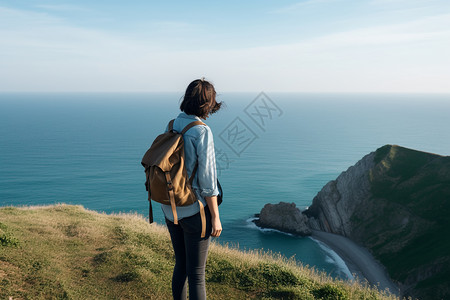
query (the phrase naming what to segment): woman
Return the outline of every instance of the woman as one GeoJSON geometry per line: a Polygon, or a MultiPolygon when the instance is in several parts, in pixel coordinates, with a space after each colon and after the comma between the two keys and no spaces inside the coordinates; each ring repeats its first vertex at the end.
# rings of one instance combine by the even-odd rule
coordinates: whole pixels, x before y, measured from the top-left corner
{"type": "MultiPolygon", "coordinates": [[[[205,280],[205,268],[210,240],[210,236],[216,237],[220,236],[222,229],[217,202],[218,190],[213,136],[210,128],[206,125],[198,125],[189,129],[184,135],[185,164],[189,179],[197,165],[192,187],[197,197],[205,206],[206,224],[206,236],[201,239],[202,226],[200,212],[200,206],[198,202],[188,206],[176,207],[178,218],[178,225],[174,224],[172,209],[170,205],[162,205],[171,238],[176,260],[172,280],[172,291],[174,299],[186,299],[186,278],[189,281],[189,299],[206,299],[205,280]]],[[[191,122],[205,120],[220,109],[222,102],[216,103],[216,92],[213,85],[203,78],[191,82],[187,88],[180,108],[182,112],[178,115],[173,124],[173,129],[178,132],[191,122]]]]}

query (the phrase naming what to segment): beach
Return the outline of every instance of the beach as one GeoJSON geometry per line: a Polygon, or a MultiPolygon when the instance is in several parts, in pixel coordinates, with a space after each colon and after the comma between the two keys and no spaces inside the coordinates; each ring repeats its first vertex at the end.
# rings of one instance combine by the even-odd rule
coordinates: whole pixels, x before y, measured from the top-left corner
{"type": "Polygon", "coordinates": [[[385,290],[387,289],[393,294],[398,296],[400,294],[398,286],[392,282],[383,266],[377,261],[375,259],[367,249],[362,247],[345,237],[330,233],[313,230],[312,238],[322,242],[325,244],[338,254],[345,262],[351,273],[353,274],[361,280],[366,279],[371,285],[376,286],[381,290],[385,290]]]}

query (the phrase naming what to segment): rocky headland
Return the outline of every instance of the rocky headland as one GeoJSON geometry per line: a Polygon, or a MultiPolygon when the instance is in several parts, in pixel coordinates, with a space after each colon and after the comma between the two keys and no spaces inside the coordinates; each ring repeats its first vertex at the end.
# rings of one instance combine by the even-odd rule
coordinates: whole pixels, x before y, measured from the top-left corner
{"type": "MultiPolygon", "coordinates": [[[[399,283],[402,295],[416,297],[420,299],[450,299],[450,157],[418,151],[394,145],[386,145],[367,155],[333,180],[326,184],[313,200],[312,205],[301,214],[307,217],[306,225],[312,230],[336,234],[348,238],[369,250],[375,258],[385,266],[391,278],[399,283]]],[[[276,229],[289,228],[293,226],[286,224],[288,212],[277,215],[285,222],[276,229]]],[[[293,214],[297,214],[297,209],[294,204],[293,214]]],[[[265,227],[275,227],[266,222],[265,227]]],[[[299,221],[305,218],[296,217],[299,221]]],[[[305,232],[303,224],[301,231],[305,232]]]]}
{"type": "Polygon", "coordinates": [[[256,225],[262,228],[271,228],[276,229],[281,231],[298,235],[305,236],[311,235],[311,230],[308,225],[308,218],[296,207],[295,203],[289,203],[281,202],[278,204],[266,204],[263,208],[258,216],[259,217],[255,222],[256,225]]]}

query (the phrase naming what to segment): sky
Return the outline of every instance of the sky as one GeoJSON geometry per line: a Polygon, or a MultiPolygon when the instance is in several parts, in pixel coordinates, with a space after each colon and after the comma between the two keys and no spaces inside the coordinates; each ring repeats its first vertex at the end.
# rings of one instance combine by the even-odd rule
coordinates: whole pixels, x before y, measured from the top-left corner
{"type": "Polygon", "coordinates": [[[450,93],[450,0],[307,0],[299,1],[277,0],[218,1],[82,0],[0,0],[0,92],[178,92],[184,90],[190,81],[202,77],[213,82],[219,92],[260,92],[387,93],[450,93]]]}

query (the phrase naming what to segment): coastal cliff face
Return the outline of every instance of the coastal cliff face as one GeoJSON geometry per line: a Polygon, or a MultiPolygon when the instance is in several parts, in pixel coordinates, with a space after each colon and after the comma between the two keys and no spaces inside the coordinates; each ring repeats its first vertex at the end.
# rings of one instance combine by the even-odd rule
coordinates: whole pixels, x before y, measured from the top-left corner
{"type": "Polygon", "coordinates": [[[351,218],[355,212],[359,210],[363,204],[368,202],[370,193],[369,170],[374,167],[374,159],[375,153],[370,153],[360,160],[356,165],[351,167],[340,175],[337,179],[326,184],[313,200],[313,203],[305,213],[309,217],[309,224],[312,229],[319,230],[342,235],[348,237],[352,237],[353,229],[351,218]]]}
{"type": "Polygon", "coordinates": [[[354,165],[324,186],[314,199],[312,204],[305,213],[309,219],[309,226],[313,229],[339,234],[347,237],[370,249],[375,257],[385,265],[391,277],[399,282],[404,293],[422,299],[433,299],[450,298],[450,158],[396,146],[387,145],[367,155],[354,165]]]}

